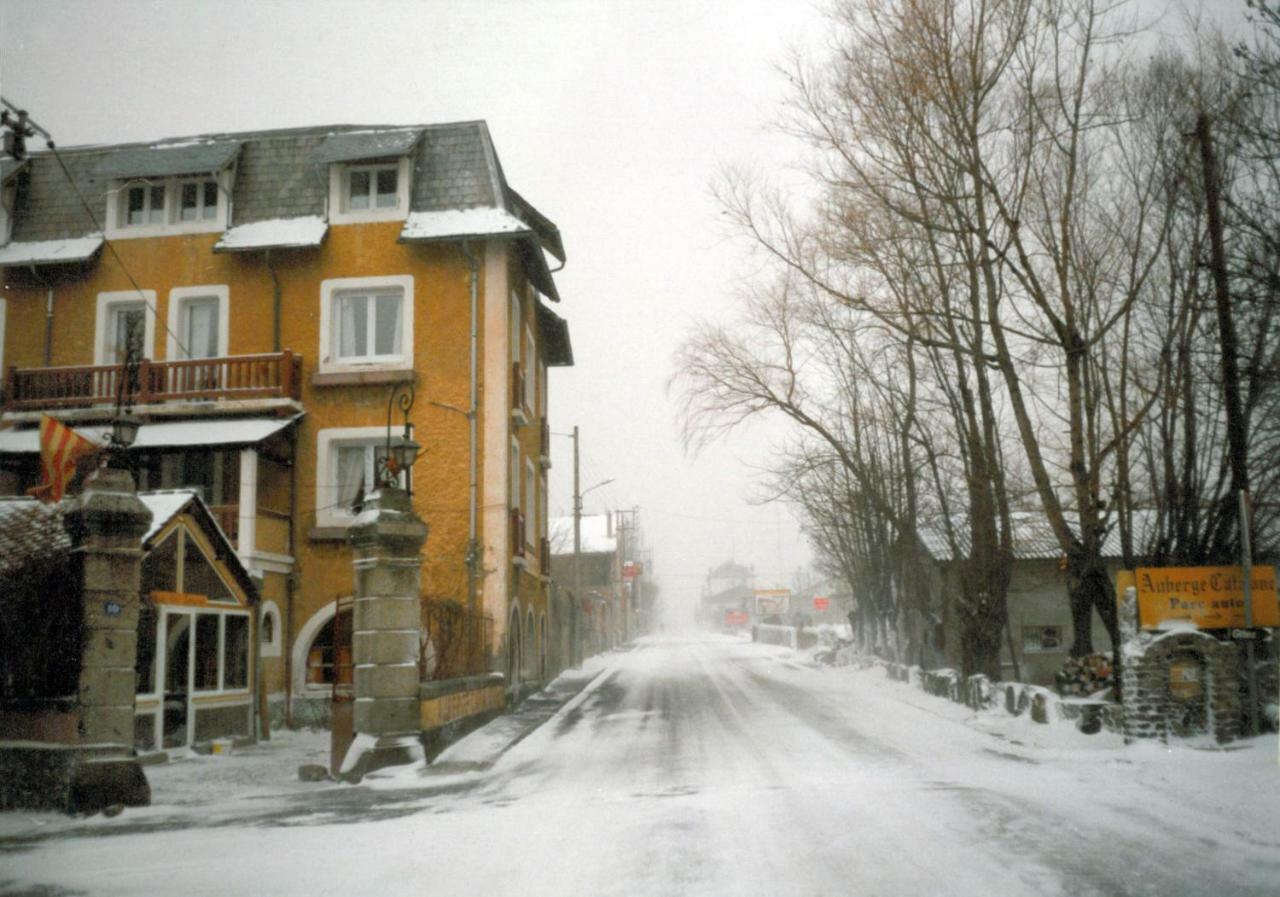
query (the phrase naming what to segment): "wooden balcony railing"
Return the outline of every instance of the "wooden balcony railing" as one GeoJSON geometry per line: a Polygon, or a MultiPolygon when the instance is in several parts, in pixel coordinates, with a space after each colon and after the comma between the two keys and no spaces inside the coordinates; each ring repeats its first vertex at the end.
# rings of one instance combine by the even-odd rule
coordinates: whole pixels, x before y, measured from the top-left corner
{"type": "Polygon", "coordinates": [[[512,553],[514,557],[524,558],[526,553],[525,526],[525,518],[518,508],[512,508],[510,514],[512,545],[512,553]]]}
{"type": "MultiPolygon", "coordinates": [[[[143,405],[170,401],[263,398],[299,398],[301,357],[287,350],[278,353],[170,361],[153,361],[145,359],[139,364],[136,379],[127,385],[133,405],[143,405]]],[[[14,411],[110,404],[116,402],[126,368],[121,364],[111,365],[8,369],[4,394],[4,410],[14,411]]]]}

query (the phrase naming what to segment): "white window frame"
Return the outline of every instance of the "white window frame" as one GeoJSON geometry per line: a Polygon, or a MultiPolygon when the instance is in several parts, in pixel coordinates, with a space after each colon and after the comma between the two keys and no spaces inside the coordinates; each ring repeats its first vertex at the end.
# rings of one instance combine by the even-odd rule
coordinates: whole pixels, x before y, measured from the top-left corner
{"type": "Polygon", "coordinates": [[[145,322],[143,356],[148,359],[154,359],[154,352],[156,317],[156,290],[129,290],[98,293],[97,298],[94,350],[94,365],[108,365],[117,364],[118,360],[112,355],[108,355],[106,341],[108,320],[112,310],[120,306],[142,303],[145,309],[143,318],[145,322]]]}
{"type": "Polygon", "coordinates": [[[320,322],[319,371],[323,373],[350,371],[407,371],[412,369],[414,354],[414,279],[410,274],[393,276],[340,278],[322,280],[320,292],[320,322]],[[334,302],[341,293],[389,291],[397,289],[402,293],[401,354],[393,356],[376,356],[367,361],[346,361],[337,359],[333,352],[334,339],[337,335],[333,312],[334,302]]]}
{"type": "MultiPolygon", "coordinates": [[[[338,499],[337,468],[338,448],[363,446],[370,449],[370,457],[374,456],[373,450],[386,446],[387,432],[385,425],[359,427],[333,428],[318,431],[317,438],[315,497],[315,510],[317,526],[346,527],[355,520],[349,508],[334,506],[338,499]]],[[[376,462],[372,471],[366,460],[366,474],[370,474],[377,480],[376,462]]],[[[392,439],[393,448],[400,440],[400,434],[393,432],[392,439]]],[[[366,488],[366,494],[373,491],[377,482],[370,482],[366,488]]]]}
{"type": "Polygon", "coordinates": [[[536,416],[536,385],[537,373],[536,348],[532,328],[525,326],[524,390],[523,403],[526,408],[536,416]]]}
{"type": "Polygon", "coordinates": [[[522,480],[520,462],[520,448],[518,440],[513,437],[511,441],[511,454],[509,471],[511,484],[511,508],[517,510],[521,509],[521,496],[522,480]]]}
{"type": "Polygon", "coordinates": [[[520,327],[521,321],[521,304],[518,292],[514,288],[510,295],[510,307],[509,336],[511,359],[512,363],[521,361],[520,327]]]}
{"type": "Polygon", "coordinates": [[[229,319],[229,287],[224,284],[173,288],[169,291],[167,324],[166,358],[170,360],[185,359],[189,357],[178,344],[179,334],[183,333],[183,307],[193,300],[211,298],[216,299],[218,303],[217,325],[218,329],[218,343],[216,357],[226,357],[228,353],[229,319]]]}
{"type": "Polygon", "coordinates": [[[282,615],[276,602],[270,600],[262,601],[260,608],[258,629],[256,634],[259,640],[261,657],[280,657],[282,652],[282,615]],[[262,640],[262,635],[266,630],[266,623],[269,618],[272,623],[272,638],[268,640],[262,640]]]}
{"type": "MultiPolygon", "coordinates": [[[[409,156],[401,156],[393,162],[375,162],[367,160],[330,164],[329,219],[331,224],[343,224],[403,220],[408,217],[409,207],[411,165],[409,156]],[[349,188],[351,171],[372,170],[388,167],[393,164],[397,165],[397,202],[395,207],[374,208],[357,210],[349,208],[349,188]]],[[[371,200],[376,194],[371,192],[371,200]]]]}
{"type": "Polygon", "coordinates": [[[137,178],[113,181],[107,195],[107,209],[105,217],[105,236],[110,239],[126,239],[185,234],[222,232],[226,229],[229,209],[228,197],[234,180],[233,166],[215,175],[194,173],[166,178],[137,178]],[[129,190],[133,187],[149,187],[158,185],[164,188],[165,204],[161,223],[127,224],[127,206],[129,190]],[[180,201],[182,185],[194,182],[203,183],[211,179],[217,183],[217,206],[213,217],[184,221],[180,220],[180,201]]]}
{"type": "Polygon", "coordinates": [[[525,519],[525,537],[526,545],[537,552],[539,531],[537,509],[539,505],[537,498],[537,477],[533,460],[526,455],[524,470],[524,482],[526,494],[526,503],[528,510],[525,519]]]}
{"type": "Polygon", "coordinates": [[[1038,654],[1065,653],[1067,649],[1065,642],[1065,627],[1060,624],[1047,624],[1027,625],[1022,626],[1022,650],[1024,654],[1038,654]],[[1057,629],[1057,645],[1053,647],[1044,647],[1043,633],[1052,629],[1057,629]],[[1038,633],[1032,644],[1028,637],[1033,633],[1038,633]]]}

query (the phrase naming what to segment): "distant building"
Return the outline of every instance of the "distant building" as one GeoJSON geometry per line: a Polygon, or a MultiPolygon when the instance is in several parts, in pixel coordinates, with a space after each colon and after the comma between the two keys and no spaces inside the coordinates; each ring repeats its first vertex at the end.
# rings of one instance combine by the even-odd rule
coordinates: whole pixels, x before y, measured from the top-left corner
{"type": "Polygon", "coordinates": [[[753,568],[739,564],[731,559],[709,571],[702,589],[699,606],[699,617],[704,624],[716,628],[724,627],[726,620],[726,612],[732,611],[745,614],[748,621],[753,620],[755,576],[753,568]]]}

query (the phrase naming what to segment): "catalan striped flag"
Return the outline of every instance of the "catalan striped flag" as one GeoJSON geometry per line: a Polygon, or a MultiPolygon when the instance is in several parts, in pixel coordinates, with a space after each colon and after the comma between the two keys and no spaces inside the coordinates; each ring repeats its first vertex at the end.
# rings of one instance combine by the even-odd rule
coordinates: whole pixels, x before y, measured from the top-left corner
{"type": "Polygon", "coordinates": [[[42,484],[29,490],[28,494],[45,502],[57,502],[61,500],[68,486],[74,477],[79,462],[100,452],[102,447],[49,416],[45,415],[40,419],[39,430],[42,484]]]}

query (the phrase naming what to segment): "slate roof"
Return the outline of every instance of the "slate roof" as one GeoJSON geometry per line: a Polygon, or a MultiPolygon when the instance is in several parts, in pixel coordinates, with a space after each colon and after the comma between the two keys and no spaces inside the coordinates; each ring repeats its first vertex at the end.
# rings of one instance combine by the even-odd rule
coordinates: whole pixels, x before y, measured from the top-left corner
{"type": "MultiPolygon", "coordinates": [[[[66,552],[72,546],[62,523],[62,518],[69,505],[68,500],[55,504],[46,504],[30,497],[0,497],[0,575],[6,574],[37,553],[66,552]]],[[[218,557],[227,564],[228,569],[251,598],[257,595],[257,587],[204,503],[193,490],[161,490],[138,493],[138,497],[152,513],[152,521],[141,541],[145,551],[151,547],[148,543],[176,515],[185,511],[192,515],[218,547],[218,557]]]]}
{"type": "Polygon", "coordinates": [[[231,226],[271,220],[325,215],[329,182],[326,158],[335,155],[349,159],[352,152],[385,152],[412,145],[411,213],[490,207],[506,210],[527,223],[540,246],[563,262],[564,251],[558,228],[507,185],[484,120],[443,124],[406,126],[334,125],[282,130],[216,134],[122,145],[70,147],[58,150],[76,188],[68,184],[56,157],[49,151],[33,151],[19,180],[20,188],[11,239],[15,242],[62,240],[99,232],[112,177],[140,176],[147,170],[158,176],[236,164],[231,226]],[[77,190],[90,209],[83,208],[77,190]]]}

